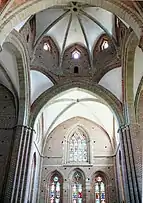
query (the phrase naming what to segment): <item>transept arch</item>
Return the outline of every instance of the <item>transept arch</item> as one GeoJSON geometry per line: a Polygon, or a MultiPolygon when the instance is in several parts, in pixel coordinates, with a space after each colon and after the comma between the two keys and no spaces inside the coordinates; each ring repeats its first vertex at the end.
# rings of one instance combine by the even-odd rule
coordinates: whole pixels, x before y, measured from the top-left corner
{"type": "MultiPolygon", "coordinates": [[[[16,31],[12,31],[6,39],[4,45],[3,43],[3,47],[5,47],[12,52],[16,59],[16,63],[17,67],[16,71],[18,76],[18,92],[17,90],[18,98],[17,113],[18,115],[17,122],[15,126],[15,136],[13,141],[13,145],[11,148],[11,156],[9,172],[7,176],[7,184],[5,190],[4,202],[5,201],[10,201],[11,198],[14,202],[15,201],[17,190],[20,187],[24,187],[25,183],[21,184],[20,185],[20,180],[23,175],[21,169],[24,165],[24,163],[27,159],[27,156],[24,160],[23,157],[23,153],[26,153],[27,149],[23,149],[22,141],[21,143],[20,141],[24,135],[25,132],[28,132],[27,137],[29,132],[30,128],[29,127],[27,128],[30,109],[29,103],[30,97],[29,98],[30,92],[29,85],[29,61],[30,61],[28,53],[26,46],[22,40],[20,35],[16,31]],[[10,197],[9,195],[10,191],[12,195],[10,197]],[[17,187],[13,186],[17,185],[17,187]]],[[[29,142],[28,138],[26,142],[29,142]]]]}
{"type": "Polygon", "coordinates": [[[101,86],[97,84],[94,84],[90,82],[86,82],[81,80],[82,81],[78,81],[64,82],[66,83],[56,85],[48,90],[47,90],[33,103],[32,108],[30,121],[30,125],[33,126],[36,118],[39,113],[46,103],[51,99],[60,93],[73,88],[76,87],[80,88],[88,92],[88,91],[92,93],[93,94],[99,95],[102,99],[106,101],[113,111],[118,119],[119,125],[121,125],[125,122],[124,121],[122,113],[122,106],[119,100],[107,90],[101,86]]]}
{"type": "Polygon", "coordinates": [[[124,113],[125,123],[127,126],[128,135],[130,140],[130,148],[131,146],[130,153],[130,157],[129,157],[131,168],[135,163],[135,167],[134,171],[132,171],[131,179],[130,183],[134,185],[135,184],[137,185],[135,186],[131,186],[129,187],[133,187],[135,191],[138,195],[139,200],[137,201],[140,201],[141,195],[141,189],[140,178],[142,174],[142,169],[137,166],[141,164],[141,140],[136,138],[138,137],[139,139],[139,134],[138,125],[136,122],[135,110],[134,105],[133,83],[134,77],[134,68],[135,68],[134,64],[135,50],[139,43],[139,41],[135,33],[132,29],[129,29],[127,34],[124,40],[125,40],[124,46],[122,50],[122,54],[123,78],[124,83],[123,84],[123,95],[124,109],[124,113]]]}
{"type": "Polygon", "coordinates": [[[22,40],[22,39],[19,34],[19,33],[13,30],[6,39],[3,45],[4,46],[11,50],[14,54],[16,56],[17,68],[19,80],[19,91],[18,95],[19,99],[19,119],[18,124],[22,124],[26,125],[28,122],[29,112],[30,106],[25,104],[28,104],[30,99],[30,90],[26,88],[29,87],[29,63],[30,61],[27,47],[26,46],[22,40]]]}

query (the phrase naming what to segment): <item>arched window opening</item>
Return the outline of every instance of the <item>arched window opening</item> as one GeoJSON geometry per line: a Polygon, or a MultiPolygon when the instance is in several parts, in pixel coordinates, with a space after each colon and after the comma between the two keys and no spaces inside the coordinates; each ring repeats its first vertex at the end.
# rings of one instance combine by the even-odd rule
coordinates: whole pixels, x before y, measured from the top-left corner
{"type": "Polygon", "coordinates": [[[43,48],[45,51],[49,51],[50,53],[51,49],[51,48],[48,42],[45,42],[43,46],[43,48]]]}
{"type": "Polygon", "coordinates": [[[88,153],[87,138],[83,132],[78,129],[72,134],[72,135],[69,140],[69,162],[79,162],[77,163],[82,162],[88,162],[88,153]]]}
{"type": "Polygon", "coordinates": [[[103,176],[102,178],[99,174],[99,176],[96,176],[95,179],[95,184],[94,188],[95,194],[95,203],[105,203],[106,202],[105,187],[105,183],[103,179],[103,176]]]}
{"type": "Polygon", "coordinates": [[[77,49],[73,51],[72,54],[72,58],[75,59],[79,59],[81,55],[79,51],[77,49]]]}
{"type": "Polygon", "coordinates": [[[50,196],[49,194],[50,199],[50,203],[61,203],[62,201],[62,192],[63,188],[62,190],[63,184],[63,180],[60,174],[56,172],[52,175],[50,182],[50,196]]]}
{"type": "Polygon", "coordinates": [[[99,38],[95,45],[93,52],[94,55],[98,54],[97,53],[107,49],[111,46],[109,45],[112,45],[112,42],[108,35],[104,34],[102,34],[99,38]]]}
{"type": "Polygon", "coordinates": [[[74,73],[78,74],[79,73],[78,66],[75,66],[74,69],[74,73]]]}
{"type": "Polygon", "coordinates": [[[107,40],[104,40],[101,45],[101,50],[104,50],[108,48],[109,46],[109,44],[107,40]]]}
{"type": "Polygon", "coordinates": [[[83,177],[80,171],[75,171],[74,175],[73,173],[72,186],[72,203],[80,203],[84,202],[83,195],[83,188],[84,182],[83,177]]]}
{"type": "Polygon", "coordinates": [[[27,35],[26,39],[28,44],[29,41],[29,34],[27,34],[27,35]]]}

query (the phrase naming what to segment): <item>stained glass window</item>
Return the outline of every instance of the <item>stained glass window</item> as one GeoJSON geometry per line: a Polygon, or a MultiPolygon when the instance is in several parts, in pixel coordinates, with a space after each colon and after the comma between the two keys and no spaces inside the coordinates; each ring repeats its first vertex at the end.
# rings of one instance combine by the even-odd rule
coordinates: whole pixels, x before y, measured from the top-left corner
{"type": "Polygon", "coordinates": [[[61,198],[62,188],[62,181],[60,176],[56,173],[52,176],[51,180],[50,189],[50,203],[61,203],[61,200],[62,196],[61,198]]]}
{"type": "Polygon", "coordinates": [[[82,132],[78,131],[76,131],[71,137],[69,141],[69,162],[87,162],[88,160],[88,154],[87,141],[86,137],[82,132]]]}
{"type": "Polygon", "coordinates": [[[95,203],[105,203],[105,184],[102,178],[103,177],[97,176],[95,179],[95,203]]]}
{"type": "Polygon", "coordinates": [[[83,201],[83,179],[81,173],[78,171],[76,171],[73,176],[72,192],[72,203],[82,203],[83,201]]]}

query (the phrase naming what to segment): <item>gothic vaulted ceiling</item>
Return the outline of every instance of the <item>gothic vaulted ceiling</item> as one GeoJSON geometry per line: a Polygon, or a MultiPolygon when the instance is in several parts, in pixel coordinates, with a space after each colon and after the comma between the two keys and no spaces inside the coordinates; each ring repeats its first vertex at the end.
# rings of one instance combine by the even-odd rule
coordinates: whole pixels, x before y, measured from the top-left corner
{"type": "MultiPolygon", "coordinates": [[[[35,46],[43,36],[50,36],[55,42],[59,48],[60,52],[64,52],[65,49],[71,45],[78,43],[82,45],[88,49],[89,53],[92,51],[95,44],[101,35],[105,33],[112,39],[115,40],[115,15],[101,8],[97,7],[93,7],[89,5],[73,2],[71,2],[65,6],[55,6],[51,8],[47,9],[36,14],[36,31],[35,46]]],[[[22,22],[16,29],[20,29],[23,24],[22,22]]]]}
{"type": "Polygon", "coordinates": [[[94,45],[101,34],[105,33],[111,37],[114,36],[115,31],[114,28],[115,22],[114,24],[115,18],[115,16],[111,13],[100,8],[96,7],[91,7],[91,6],[74,2],[72,2],[66,6],[62,7],[59,7],[59,6],[48,9],[41,12],[36,15],[36,43],[43,35],[47,35],[52,37],[59,47],[60,51],[63,52],[66,48],[75,43],[78,43],[85,46],[89,51],[90,53],[94,46],[94,45]]]}

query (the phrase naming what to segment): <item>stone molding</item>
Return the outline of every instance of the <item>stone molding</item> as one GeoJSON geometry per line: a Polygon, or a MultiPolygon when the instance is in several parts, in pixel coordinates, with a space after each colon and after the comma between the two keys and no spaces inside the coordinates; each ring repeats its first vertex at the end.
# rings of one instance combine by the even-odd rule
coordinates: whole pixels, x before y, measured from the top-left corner
{"type": "Polygon", "coordinates": [[[19,91],[18,95],[20,100],[19,101],[19,110],[18,124],[27,124],[28,122],[29,115],[30,111],[30,88],[26,88],[30,86],[29,81],[29,74],[30,60],[27,47],[24,42],[24,41],[21,36],[17,31],[13,30],[6,39],[5,44],[9,45],[7,46],[12,46],[13,50],[14,48],[14,53],[16,57],[18,70],[19,82],[19,91]]]}
{"type": "Polygon", "coordinates": [[[122,106],[121,102],[110,92],[109,91],[98,84],[93,83],[88,81],[84,81],[79,79],[78,81],[74,80],[69,82],[70,81],[64,81],[61,83],[57,85],[56,85],[42,93],[38,99],[32,104],[31,111],[30,125],[33,126],[36,118],[41,109],[42,109],[47,102],[55,96],[62,92],[63,92],[69,89],[76,88],[76,87],[84,89],[85,91],[89,91],[97,95],[103,99],[105,100],[115,113],[118,119],[119,124],[123,123],[122,106]]]}

